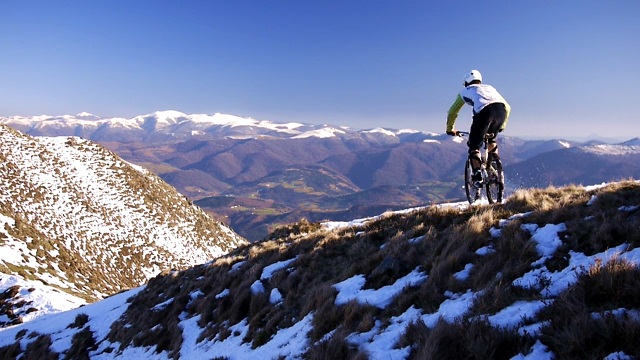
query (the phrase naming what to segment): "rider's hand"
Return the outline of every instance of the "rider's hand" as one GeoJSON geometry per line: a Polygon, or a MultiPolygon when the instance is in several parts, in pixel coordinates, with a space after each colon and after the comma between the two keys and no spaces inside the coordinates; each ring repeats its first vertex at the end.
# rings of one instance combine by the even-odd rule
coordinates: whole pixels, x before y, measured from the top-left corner
{"type": "Polygon", "coordinates": [[[453,131],[446,131],[446,134],[452,136],[461,136],[459,131],[455,130],[451,130],[453,131]]]}

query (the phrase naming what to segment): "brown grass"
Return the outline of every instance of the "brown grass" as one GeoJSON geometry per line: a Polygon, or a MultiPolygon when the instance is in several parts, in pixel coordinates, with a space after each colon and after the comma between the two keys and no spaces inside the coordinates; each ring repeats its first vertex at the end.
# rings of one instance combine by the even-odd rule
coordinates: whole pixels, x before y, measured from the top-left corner
{"type": "Polygon", "coordinates": [[[51,350],[52,341],[50,335],[37,335],[34,341],[30,342],[27,346],[22,358],[20,359],[31,360],[57,360],[60,355],[51,350]]]}
{"type": "Polygon", "coordinates": [[[345,338],[350,334],[346,330],[342,329],[337,331],[328,339],[320,341],[311,346],[309,350],[306,352],[305,359],[310,360],[332,360],[336,359],[353,360],[365,360],[369,358],[367,354],[360,351],[355,347],[347,342],[345,338]]]}
{"type": "Polygon", "coordinates": [[[82,313],[77,315],[73,323],[67,326],[67,328],[82,328],[89,320],[89,316],[86,314],[82,313]]]}
{"type": "Polygon", "coordinates": [[[584,358],[594,359],[603,357],[615,351],[624,351],[627,355],[640,356],[640,344],[637,340],[640,336],[640,324],[637,320],[625,315],[614,315],[613,311],[621,309],[640,309],[640,270],[636,265],[614,257],[610,261],[597,263],[580,276],[577,283],[562,293],[552,305],[542,311],[541,319],[552,319],[552,324],[544,328],[542,339],[559,357],[584,358]]]}
{"type": "Polygon", "coordinates": [[[19,342],[16,342],[8,346],[0,347],[0,359],[10,360],[14,360],[23,353],[19,342]]]}
{"type": "MultiPolygon", "coordinates": [[[[182,339],[179,325],[179,315],[200,316],[199,324],[203,329],[198,341],[227,338],[232,335],[230,327],[246,319],[250,329],[244,340],[256,348],[268,342],[279,329],[288,328],[310,313],[314,313],[307,359],[363,359],[368,357],[345,339],[349,334],[370,331],[376,323],[387,324],[390,319],[414,307],[426,314],[435,312],[451,292],[482,291],[466,316],[453,323],[442,321],[429,330],[420,320],[408,327],[397,347],[411,346],[411,359],[509,358],[529,351],[535,340],[531,335],[522,335],[513,329],[494,328],[481,316],[495,313],[516,302],[540,299],[545,280],[529,289],[514,286],[513,281],[532,269],[530,264],[539,259],[530,233],[520,227],[526,223],[566,223],[567,231],[560,235],[565,245],[545,265],[558,271],[568,265],[569,250],[596,253],[628,241],[635,247],[638,242],[638,212],[620,211],[617,207],[640,205],[640,188],[635,182],[601,189],[588,193],[577,187],[519,191],[502,206],[473,207],[465,210],[431,207],[404,214],[388,214],[355,228],[330,231],[308,222],[283,227],[263,241],[245,246],[209,264],[178,272],[165,273],[151,280],[146,289],[133,298],[123,318],[112,326],[109,340],[123,345],[152,346],[177,358],[182,339]],[[334,305],[337,292],[333,285],[361,273],[366,277],[365,288],[376,289],[391,284],[417,267],[429,275],[426,281],[399,294],[385,310],[353,301],[339,306],[334,305]],[[298,256],[296,261],[263,282],[266,293],[252,295],[250,288],[268,265],[298,256]],[[530,213],[527,217],[514,219],[501,227],[501,237],[492,238],[489,229],[499,227],[499,220],[521,213],[530,213]],[[269,303],[269,292],[275,287],[283,294],[283,302],[277,306],[269,303]],[[458,280],[453,276],[471,262],[474,266],[467,280],[458,280]],[[476,254],[477,249],[490,245],[494,252],[483,256],[476,254]],[[174,301],[160,310],[151,308],[170,299],[174,301]],[[229,272],[240,260],[245,262],[238,272],[229,272]],[[590,206],[586,205],[593,193],[599,198],[590,206]],[[223,290],[228,290],[229,296],[216,298],[223,290]],[[203,293],[192,300],[195,290],[203,293]]],[[[528,323],[551,321],[542,331],[541,340],[560,358],[602,358],[615,350],[640,357],[638,319],[609,313],[618,309],[640,309],[640,273],[637,266],[616,258],[593,267],[528,323]]],[[[92,346],[87,332],[78,343],[92,346]]],[[[1,349],[9,357],[17,350],[14,346],[1,349]]]]}
{"type": "Polygon", "coordinates": [[[508,359],[521,352],[526,353],[533,344],[532,340],[527,337],[521,337],[512,331],[495,328],[485,321],[473,321],[463,320],[451,324],[445,321],[440,321],[432,330],[420,324],[409,327],[404,336],[406,341],[411,340],[418,340],[409,359],[508,359]]]}
{"type": "Polygon", "coordinates": [[[83,360],[90,360],[89,352],[97,349],[97,344],[92,332],[89,328],[85,328],[78,332],[73,336],[71,346],[69,350],[65,354],[64,359],[83,360]]]}

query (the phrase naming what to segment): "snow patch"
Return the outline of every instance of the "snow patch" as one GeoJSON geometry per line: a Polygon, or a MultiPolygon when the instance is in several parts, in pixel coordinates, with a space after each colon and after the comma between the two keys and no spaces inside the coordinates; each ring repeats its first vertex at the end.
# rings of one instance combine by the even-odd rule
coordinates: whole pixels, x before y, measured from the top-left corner
{"type": "Polygon", "coordinates": [[[323,128],[320,129],[308,131],[292,137],[294,139],[299,139],[312,137],[323,138],[329,138],[334,137],[338,134],[345,134],[345,131],[333,128],[323,128]]]}
{"type": "Polygon", "coordinates": [[[367,289],[363,290],[366,280],[364,275],[357,275],[351,278],[345,280],[333,286],[338,292],[335,302],[336,305],[343,305],[350,301],[355,300],[359,303],[371,305],[380,308],[384,308],[391,303],[394,297],[400,293],[405,287],[412,286],[417,286],[426,280],[427,275],[415,268],[411,273],[397,280],[394,284],[383,287],[379,289],[367,289]]]}

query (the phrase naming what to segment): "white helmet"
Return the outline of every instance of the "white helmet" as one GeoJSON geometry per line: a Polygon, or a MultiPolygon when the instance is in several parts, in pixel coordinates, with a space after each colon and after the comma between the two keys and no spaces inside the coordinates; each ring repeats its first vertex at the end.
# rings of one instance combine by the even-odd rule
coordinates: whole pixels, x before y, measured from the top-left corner
{"type": "Polygon", "coordinates": [[[465,86],[469,83],[475,80],[477,80],[482,81],[482,77],[481,73],[477,70],[472,70],[464,76],[464,84],[465,86]]]}

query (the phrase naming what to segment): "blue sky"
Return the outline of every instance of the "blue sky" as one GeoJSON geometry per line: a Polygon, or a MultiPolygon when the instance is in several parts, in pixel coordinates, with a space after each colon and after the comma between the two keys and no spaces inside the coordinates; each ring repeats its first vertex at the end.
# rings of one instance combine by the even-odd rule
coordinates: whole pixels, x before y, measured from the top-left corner
{"type": "MultiPolygon", "coordinates": [[[[592,134],[623,139],[640,136],[638,109],[640,98],[637,84],[640,79],[640,1],[415,1],[345,0],[302,1],[130,0],[56,1],[0,0],[0,116],[75,114],[84,111],[105,117],[131,117],[159,110],[176,110],[188,113],[225,113],[265,120],[345,125],[362,129],[375,127],[408,128],[444,133],[446,113],[460,88],[463,75],[472,68],[482,71],[486,83],[494,85],[512,105],[512,115],[506,135],[576,138],[592,134]]],[[[465,107],[456,123],[458,129],[469,128],[471,111],[465,107]]]]}

